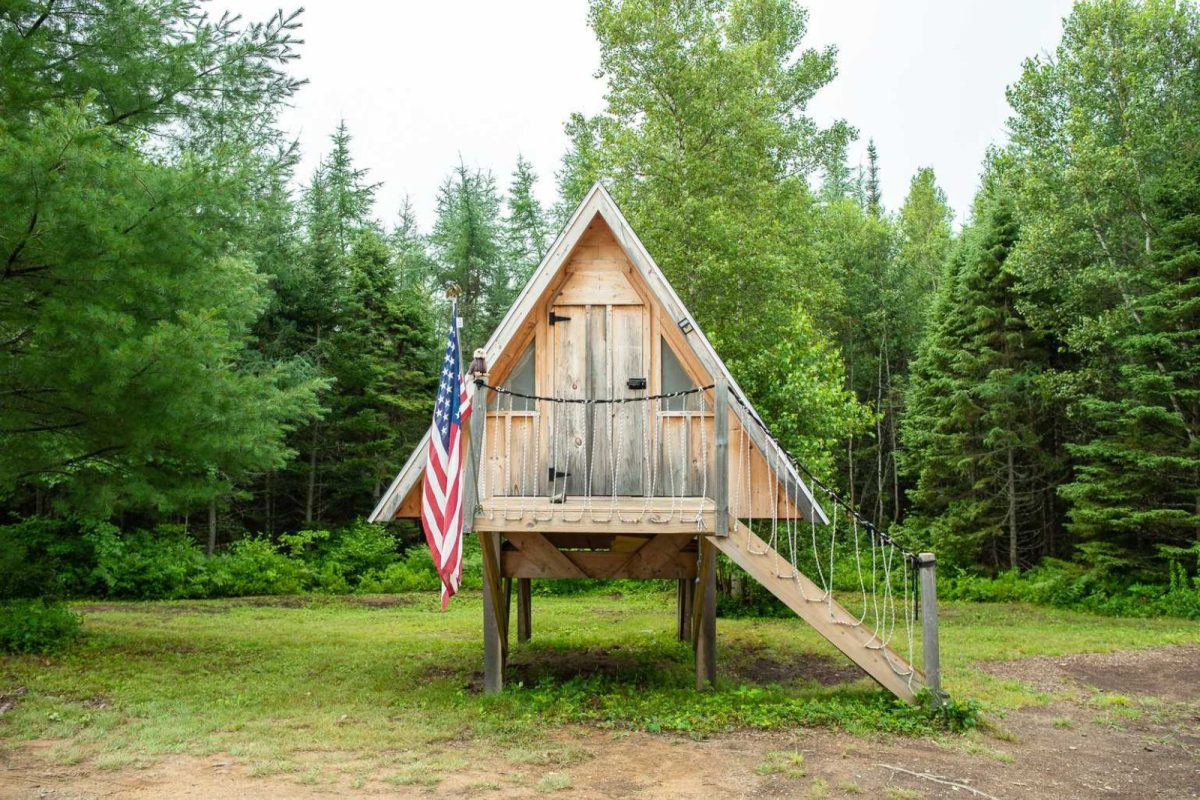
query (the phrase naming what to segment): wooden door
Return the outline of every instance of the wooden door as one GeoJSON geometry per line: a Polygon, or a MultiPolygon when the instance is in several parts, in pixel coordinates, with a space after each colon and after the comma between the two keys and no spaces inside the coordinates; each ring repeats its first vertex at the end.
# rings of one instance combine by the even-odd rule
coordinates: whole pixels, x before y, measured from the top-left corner
{"type": "MultiPolygon", "coordinates": [[[[608,496],[615,490],[620,495],[639,495],[644,491],[646,468],[644,437],[646,426],[646,410],[643,403],[559,403],[548,409],[550,433],[547,457],[547,485],[549,494],[608,496]]],[[[647,324],[645,307],[630,305],[552,305],[552,382],[555,396],[566,399],[608,399],[646,395],[647,389],[630,388],[630,379],[649,378],[645,336],[647,324]]]]}

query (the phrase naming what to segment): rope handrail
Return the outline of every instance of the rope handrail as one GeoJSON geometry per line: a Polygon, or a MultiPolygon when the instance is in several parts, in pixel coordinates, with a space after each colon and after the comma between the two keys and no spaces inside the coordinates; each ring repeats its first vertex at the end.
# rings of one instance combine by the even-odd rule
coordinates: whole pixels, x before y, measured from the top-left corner
{"type": "Polygon", "coordinates": [[[703,392],[713,388],[713,384],[665,393],[624,398],[566,398],[523,393],[515,390],[482,382],[479,385],[496,393],[529,400],[565,404],[578,404],[593,405],[633,403],[676,398],[703,392]]]}
{"type": "Polygon", "coordinates": [[[859,512],[848,502],[815,475],[807,466],[788,451],[753,410],[744,398],[735,392],[730,392],[731,397],[743,407],[761,430],[778,448],[781,454],[795,467],[806,475],[813,485],[829,497],[836,505],[840,506],[860,524],[879,537],[883,543],[897,547],[905,558],[915,563],[918,558],[917,554],[911,551],[889,534],[879,528],[859,512]]]}

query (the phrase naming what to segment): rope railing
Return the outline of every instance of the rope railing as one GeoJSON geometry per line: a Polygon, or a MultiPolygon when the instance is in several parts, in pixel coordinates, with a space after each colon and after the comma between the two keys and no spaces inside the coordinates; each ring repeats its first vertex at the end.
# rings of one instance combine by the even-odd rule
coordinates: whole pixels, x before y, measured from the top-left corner
{"type": "Polygon", "coordinates": [[[714,388],[713,383],[705,386],[652,395],[636,396],[624,398],[565,398],[524,393],[499,386],[494,386],[484,382],[479,385],[496,393],[522,399],[560,404],[576,404],[593,405],[618,404],[653,401],[678,398],[699,393],[714,388]]]}

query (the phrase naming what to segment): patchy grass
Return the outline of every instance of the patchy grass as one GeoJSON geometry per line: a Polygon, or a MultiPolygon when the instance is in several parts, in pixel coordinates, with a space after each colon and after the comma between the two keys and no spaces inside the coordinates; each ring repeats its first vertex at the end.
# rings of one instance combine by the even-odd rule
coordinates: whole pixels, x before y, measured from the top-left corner
{"type": "MultiPolygon", "coordinates": [[[[231,754],[258,775],[293,773],[303,782],[319,779],[301,771],[295,759],[301,752],[357,753],[362,774],[384,766],[394,783],[428,785],[454,769],[453,764],[429,761],[428,754],[446,743],[471,740],[533,774],[560,774],[585,756],[547,735],[563,725],[582,723],[613,730],[673,731],[695,736],[733,729],[829,725],[854,733],[929,734],[934,726],[924,713],[895,702],[864,677],[847,682],[843,658],[799,620],[720,619],[717,692],[696,693],[690,647],[675,640],[673,597],[666,594],[592,594],[534,598],[534,642],[512,647],[508,689],[498,697],[481,695],[481,602],[478,594],[465,593],[439,614],[434,596],[363,599],[304,598],[83,605],[84,636],[76,646],[59,656],[0,657],[0,743],[11,745],[32,740],[55,740],[51,758],[65,764],[101,757],[113,768],[163,754],[231,754]]],[[[1047,608],[951,603],[941,609],[943,673],[954,697],[975,699],[992,712],[1051,701],[1055,696],[975,668],[975,661],[1200,642],[1200,625],[1172,619],[1113,619],[1047,608]]],[[[1096,711],[1125,719],[1123,697],[1114,695],[1099,700],[1096,711]]]]}
{"type": "Polygon", "coordinates": [[[777,751],[767,753],[766,759],[755,768],[755,772],[760,775],[778,775],[791,778],[804,778],[807,774],[804,755],[798,752],[781,752],[777,751]]]}

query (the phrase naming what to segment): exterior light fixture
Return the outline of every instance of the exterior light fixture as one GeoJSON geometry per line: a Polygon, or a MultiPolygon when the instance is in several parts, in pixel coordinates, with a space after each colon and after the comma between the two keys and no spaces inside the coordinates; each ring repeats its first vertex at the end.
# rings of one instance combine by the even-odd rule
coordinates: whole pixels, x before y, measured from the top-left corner
{"type": "Polygon", "coordinates": [[[686,335],[693,331],[693,326],[691,322],[688,318],[685,317],[678,320],[677,324],[680,330],[686,335]]]}

